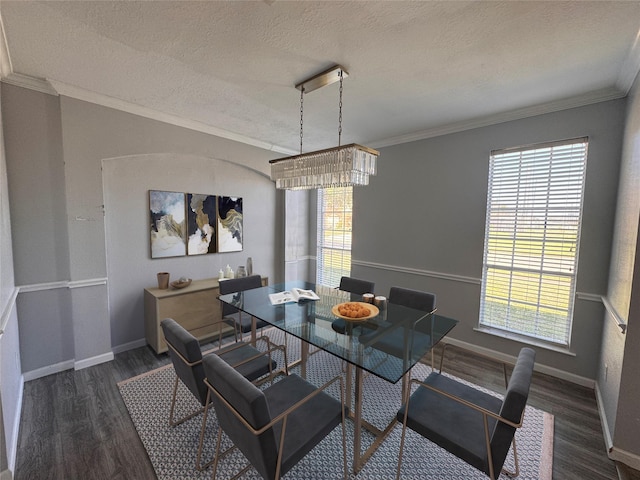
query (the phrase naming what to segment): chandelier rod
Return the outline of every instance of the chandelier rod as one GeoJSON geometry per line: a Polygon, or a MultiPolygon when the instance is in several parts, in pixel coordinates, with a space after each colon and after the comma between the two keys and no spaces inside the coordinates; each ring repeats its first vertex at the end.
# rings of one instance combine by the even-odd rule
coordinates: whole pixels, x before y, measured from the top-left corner
{"type": "Polygon", "coordinates": [[[339,72],[340,81],[339,90],[339,115],[338,140],[338,146],[342,145],[341,144],[342,124],[342,107],[343,103],[342,99],[343,95],[343,73],[341,69],[339,72]]]}
{"type": "Polygon", "coordinates": [[[303,152],[303,98],[305,91],[305,89],[303,85],[300,89],[300,142],[300,154],[304,153],[303,152]]]}

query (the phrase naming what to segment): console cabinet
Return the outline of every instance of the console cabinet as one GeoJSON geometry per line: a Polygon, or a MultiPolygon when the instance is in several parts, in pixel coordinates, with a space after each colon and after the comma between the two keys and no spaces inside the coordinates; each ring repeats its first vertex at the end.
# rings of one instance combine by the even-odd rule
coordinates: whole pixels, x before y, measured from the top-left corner
{"type": "MultiPolygon", "coordinates": [[[[145,327],[146,342],[158,353],[166,352],[168,348],[164,339],[160,323],[165,318],[172,318],[202,342],[218,336],[220,329],[232,331],[232,327],[222,323],[221,307],[219,299],[219,281],[216,277],[210,279],[194,280],[189,286],[182,289],[173,289],[145,288],[144,293],[145,327]]],[[[262,281],[263,285],[267,285],[267,278],[263,276],[262,281]]]]}

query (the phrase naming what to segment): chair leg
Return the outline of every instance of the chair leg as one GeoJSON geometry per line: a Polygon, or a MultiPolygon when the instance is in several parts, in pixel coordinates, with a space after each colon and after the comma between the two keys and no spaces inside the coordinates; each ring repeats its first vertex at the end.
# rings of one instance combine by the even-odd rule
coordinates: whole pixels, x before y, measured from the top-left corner
{"type": "Polygon", "coordinates": [[[176,403],[177,395],[177,390],[179,381],[177,374],[175,379],[170,409],[169,418],[169,422],[170,426],[174,427],[181,424],[199,414],[204,411],[204,407],[198,410],[179,419],[174,419],[174,412],[176,403]]]}
{"type": "Polygon", "coordinates": [[[204,440],[204,435],[205,433],[208,415],[208,411],[210,406],[210,391],[207,394],[206,404],[204,410],[203,418],[201,428],[199,443],[197,454],[196,463],[196,469],[201,471],[210,466],[214,461],[213,459],[203,465],[201,462],[204,440]]]}
{"type": "Polygon", "coordinates": [[[180,381],[176,373],[173,390],[169,416],[169,422],[170,426],[174,426],[173,419],[174,409],[176,401],[178,382],[180,381]]]}
{"type": "MultiPolygon", "coordinates": [[[[399,454],[398,459],[397,471],[396,476],[396,480],[400,480],[401,464],[402,464],[403,450],[405,440],[406,428],[406,424],[407,418],[406,413],[403,422],[401,438],[399,454]]],[[[408,404],[407,406],[407,412],[408,410],[408,404]]]]}
{"type": "Polygon", "coordinates": [[[345,387],[344,383],[341,378],[340,383],[340,390],[342,410],[342,435],[343,457],[343,467],[344,479],[347,480],[348,478],[348,470],[346,450],[346,429],[345,422],[346,424],[345,412],[345,407],[344,409],[345,402],[344,398],[345,394],[345,387]]]}
{"type": "Polygon", "coordinates": [[[216,449],[214,456],[213,469],[212,476],[212,480],[216,479],[217,468],[218,464],[220,449],[222,438],[222,430],[220,427],[218,430],[216,449]]]}
{"type": "Polygon", "coordinates": [[[513,478],[518,477],[519,473],[519,465],[517,452],[515,436],[514,437],[512,441],[514,458],[515,470],[515,472],[512,472],[507,469],[503,467],[502,470],[505,474],[511,478],[513,478]]]}

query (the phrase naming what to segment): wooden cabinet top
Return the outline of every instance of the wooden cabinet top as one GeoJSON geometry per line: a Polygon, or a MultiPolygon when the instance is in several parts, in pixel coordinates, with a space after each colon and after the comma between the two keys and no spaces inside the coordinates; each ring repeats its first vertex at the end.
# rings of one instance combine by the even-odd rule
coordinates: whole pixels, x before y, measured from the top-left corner
{"type": "MultiPolygon", "coordinates": [[[[219,280],[216,278],[207,278],[209,279],[193,280],[189,286],[181,289],[176,289],[170,286],[168,289],[160,289],[156,287],[150,288],[145,288],[145,292],[159,299],[181,295],[195,292],[205,290],[215,289],[219,287],[219,280]]],[[[264,277],[262,277],[264,282],[264,277]]]]}

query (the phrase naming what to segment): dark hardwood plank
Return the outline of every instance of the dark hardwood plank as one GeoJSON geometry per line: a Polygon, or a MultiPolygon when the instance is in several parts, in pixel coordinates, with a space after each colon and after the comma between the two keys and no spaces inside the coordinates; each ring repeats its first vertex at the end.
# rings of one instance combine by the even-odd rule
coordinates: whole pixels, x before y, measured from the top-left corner
{"type": "MultiPolygon", "coordinates": [[[[155,475],[145,450],[138,437],[116,385],[120,381],[169,363],[167,354],[157,355],[147,346],[116,355],[114,361],[78,371],[66,371],[26,383],[24,394],[15,479],[101,479],[154,479],[155,475]]],[[[607,456],[593,390],[551,377],[535,373],[530,398],[530,405],[555,414],[554,461],[553,476],[562,480],[618,479],[616,466],[607,456]]],[[[501,367],[495,362],[454,347],[448,347],[445,362],[445,371],[503,393],[504,383],[501,367]]],[[[637,472],[630,471],[627,478],[635,480],[637,472]]]]}

